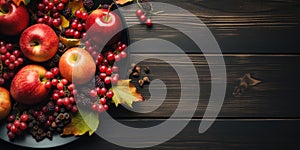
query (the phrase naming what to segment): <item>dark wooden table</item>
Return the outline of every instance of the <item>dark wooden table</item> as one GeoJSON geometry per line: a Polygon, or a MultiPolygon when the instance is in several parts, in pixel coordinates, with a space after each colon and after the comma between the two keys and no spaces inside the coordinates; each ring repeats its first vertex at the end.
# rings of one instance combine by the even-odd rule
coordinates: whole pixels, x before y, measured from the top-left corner
{"type": "MultiPolygon", "coordinates": [[[[129,29],[131,41],[135,42],[145,38],[161,38],[172,42],[183,48],[193,62],[198,72],[201,85],[201,94],[199,104],[192,120],[184,130],[174,138],[165,143],[149,149],[293,149],[298,148],[300,131],[300,97],[299,93],[300,75],[300,39],[300,2],[293,0],[268,0],[264,1],[258,0],[229,0],[225,1],[209,0],[178,0],[174,1],[162,0],[156,2],[164,2],[178,6],[188,10],[198,17],[209,27],[219,44],[223,52],[227,71],[227,88],[225,100],[220,113],[216,121],[208,131],[203,134],[197,132],[208,102],[209,97],[211,80],[208,66],[205,58],[193,44],[188,44],[188,39],[180,33],[165,26],[155,25],[152,30],[147,30],[144,26],[138,25],[129,29]],[[235,87],[239,85],[239,78],[248,73],[254,78],[259,79],[261,83],[244,91],[238,96],[233,95],[235,87]]],[[[150,66],[152,72],[152,78],[158,78],[164,81],[170,90],[164,103],[160,108],[153,112],[145,114],[137,114],[124,109],[119,109],[110,113],[121,122],[137,127],[149,126],[157,124],[166,119],[173,113],[178,104],[178,94],[180,83],[176,74],[168,64],[151,59],[141,62],[140,66],[150,66]]],[[[74,142],[54,149],[62,149],[77,150],[84,149],[120,149],[123,148],[112,144],[95,135],[91,137],[85,136],[74,142]]],[[[186,23],[180,14],[163,14],[154,16],[152,20],[166,20],[170,19],[177,20],[179,25],[186,23]]],[[[136,22],[135,9],[131,6],[124,14],[129,25],[136,22]]],[[[151,55],[154,57],[159,54],[142,54],[135,50],[132,54],[132,59],[141,58],[151,55]]],[[[0,141],[1,148],[14,149],[25,149],[0,141]]],[[[164,54],[175,59],[180,59],[181,54],[164,54]]],[[[147,97],[147,87],[142,90],[147,97]]]]}

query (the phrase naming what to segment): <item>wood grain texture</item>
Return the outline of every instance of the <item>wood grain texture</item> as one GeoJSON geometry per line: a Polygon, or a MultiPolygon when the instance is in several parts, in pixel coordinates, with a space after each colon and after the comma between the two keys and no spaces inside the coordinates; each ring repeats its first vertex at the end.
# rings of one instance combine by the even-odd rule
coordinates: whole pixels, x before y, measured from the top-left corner
{"type": "MultiPolygon", "coordinates": [[[[180,0],[176,1],[164,0],[156,0],[156,2],[162,2],[181,7],[191,12],[205,23],[214,35],[224,53],[299,53],[299,46],[298,42],[300,38],[300,9],[300,2],[291,0],[287,1],[269,0],[268,1],[254,0],[250,1],[246,0],[230,0],[226,1],[208,0],[180,0]]],[[[141,39],[153,37],[165,39],[184,47],[187,52],[198,52],[198,48],[188,42],[190,40],[178,31],[162,25],[155,24],[151,31],[144,26],[140,25],[130,28],[130,35],[133,42],[141,39]]],[[[170,10],[166,8],[155,7],[154,9],[158,11],[162,10],[166,12],[152,17],[154,21],[162,24],[166,22],[172,23],[178,26],[187,26],[192,30],[202,25],[195,23],[195,19],[190,19],[193,17],[181,14],[176,10],[170,10]]],[[[130,25],[138,22],[135,12],[136,8],[134,5],[130,5],[122,12],[125,17],[128,24],[130,25]]]]}
{"type": "MultiPolygon", "coordinates": [[[[217,120],[209,130],[202,135],[197,132],[200,121],[196,119],[191,121],[183,131],[176,136],[176,137],[165,143],[148,149],[162,149],[166,150],[183,149],[225,149],[223,150],[232,149],[292,149],[299,148],[297,136],[300,134],[300,129],[298,128],[300,124],[300,120],[226,120],[217,120]]],[[[82,150],[83,149],[95,150],[102,149],[127,149],[127,148],[116,146],[95,135],[91,137],[86,136],[72,143],[55,148],[50,148],[55,150],[74,149],[82,150]]],[[[138,127],[146,127],[154,125],[162,121],[163,120],[131,119],[129,120],[118,120],[121,122],[128,125],[138,127]]],[[[7,149],[22,150],[29,148],[17,147],[0,141],[0,145],[6,147],[7,149]]],[[[130,137],[122,137],[122,135],[118,138],[132,138],[130,137]]]]}
{"type": "MultiPolygon", "coordinates": [[[[298,100],[300,98],[298,85],[300,82],[299,75],[300,77],[300,56],[294,55],[226,55],[224,56],[227,72],[227,87],[225,100],[219,118],[228,117],[265,118],[300,117],[299,107],[300,103],[298,100]],[[232,94],[235,87],[240,84],[239,80],[245,73],[250,73],[253,77],[262,81],[262,83],[250,88],[237,97],[232,94]]],[[[154,112],[146,114],[138,114],[130,112],[125,109],[118,110],[112,109],[112,114],[117,117],[140,117],[161,118],[169,117],[177,107],[180,97],[180,79],[178,75],[171,65],[184,67],[186,67],[187,62],[182,62],[183,58],[183,55],[177,54],[133,54],[131,59],[146,59],[140,63],[141,67],[149,66],[151,70],[150,79],[159,79],[165,82],[168,89],[166,98],[164,104],[154,112]],[[163,59],[172,61],[172,65],[165,63],[163,59]]],[[[200,54],[190,54],[189,57],[192,60],[199,75],[199,79],[191,78],[187,79],[192,82],[195,80],[199,80],[200,84],[200,97],[198,107],[194,117],[201,118],[205,110],[210,96],[211,84],[211,80],[218,80],[216,79],[211,79],[210,73],[207,62],[204,56],[200,54]]],[[[192,103],[188,102],[192,100],[188,97],[184,97],[182,102],[186,104],[186,111],[190,110],[192,103]]],[[[147,85],[140,90],[146,98],[150,97],[147,85]]],[[[153,99],[153,103],[160,100],[158,97],[157,99],[153,99]]],[[[221,65],[216,62],[211,65],[221,65]]],[[[213,54],[207,57],[215,57],[213,54]]],[[[187,71],[186,73],[187,77],[189,74],[187,71]]]]}

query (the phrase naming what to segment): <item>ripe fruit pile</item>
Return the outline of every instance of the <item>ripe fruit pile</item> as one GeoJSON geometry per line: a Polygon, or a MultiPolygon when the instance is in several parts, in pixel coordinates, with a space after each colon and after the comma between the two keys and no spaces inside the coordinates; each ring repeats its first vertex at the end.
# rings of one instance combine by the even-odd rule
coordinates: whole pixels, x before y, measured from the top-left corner
{"type": "MultiPolygon", "coordinates": [[[[98,112],[107,111],[115,94],[111,89],[112,85],[117,83],[119,79],[119,69],[115,64],[127,57],[126,49],[127,45],[126,41],[122,39],[123,33],[123,25],[119,15],[111,10],[115,4],[108,0],[105,4],[98,5],[92,0],[81,0],[77,1],[65,0],[43,0],[31,1],[26,5],[22,2],[17,0],[11,1],[10,0],[4,1],[0,0],[0,99],[1,97],[0,114],[2,120],[6,116],[7,137],[12,140],[29,132],[36,141],[40,141],[46,138],[52,139],[54,133],[64,133],[64,128],[72,122],[72,117],[78,113],[78,105],[81,104],[90,110],[98,112]]],[[[147,22],[148,27],[152,25],[151,20],[147,22]]],[[[141,14],[141,18],[145,14],[141,14]]]]}

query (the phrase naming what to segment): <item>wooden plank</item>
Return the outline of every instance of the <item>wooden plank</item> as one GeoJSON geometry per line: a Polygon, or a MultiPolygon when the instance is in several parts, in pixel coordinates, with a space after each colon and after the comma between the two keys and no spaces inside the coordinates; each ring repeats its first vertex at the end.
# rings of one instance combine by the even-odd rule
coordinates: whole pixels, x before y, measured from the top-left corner
{"type": "MultiPolygon", "coordinates": [[[[230,118],[234,117],[245,118],[280,118],[285,117],[296,118],[300,117],[299,106],[300,106],[299,95],[300,90],[298,86],[300,82],[300,55],[228,55],[224,56],[227,72],[227,87],[225,99],[221,112],[219,115],[220,118],[230,118]],[[250,73],[253,77],[263,82],[246,90],[238,96],[233,96],[234,88],[240,84],[239,79],[247,73],[250,73]]],[[[132,54],[132,60],[145,60],[139,64],[142,68],[148,65],[151,69],[150,80],[158,79],[162,80],[166,85],[168,89],[165,101],[158,109],[150,113],[140,114],[131,112],[124,108],[116,109],[111,104],[111,114],[116,117],[124,118],[146,118],[167,118],[176,110],[180,97],[180,80],[174,69],[168,64],[158,59],[167,59],[171,61],[172,65],[185,67],[187,63],[182,61],[184,55],[176,54],[132,54]],[[156,59],[147,59],[149,58],[158,58],[156,59]]],[[[199,79],[191,78],[187,79],[191,82],[199,80],[201,89],[199,102],[197,110],[194,116],[196,118],[201,118],[205,112],[210,95],[211,85],[211,78],[208,66],[204,56],[200,54],[188,54],[189,58],[192,60],[199,75],[199,79]]],[[[184,110],[189,111],[192,105],[190,97],[185,97],[184,102],[186,106],[184,110]]],[[[140,89],[146,99],[150,99],[148,85],[140,89]]],[[[158,101],[162,98],[158,97],[153,99],[153,103],[158,101]]],[[[214,54],[207,57],[216,57],[214,54]]],[[[216,66],[220,64],[212,62],[216,66]]],[[[189,76],[188,71],[185,76],[189,76]]],[[[134,81],[139,80],[136,77],[134,81]]]]}
{"type": "MultiPolygon", "coordinates": [[[[202,135],[197,132],[200,121],[196,119],[191,121],[185,129],[175,137],[169,141],[163,144],[148,149],[221,149],[291,149],[299,148],[298,142],[299,138],[300,130],[299,128],[300,122],[299,120],[231,120],[217,120],[209,130],[202,135]]],[[[91,149],[125,149],[125,148],[114,145],[95,135],[91,136],[93,137],[84,136],[72,143],[55,148],[57,150],[70,149],[74,150],[91,149]]],[[[118,120],[121,122],[128,125],[141,128],[143,127],[147,127],[158,124],[164,120],[150,120],[144,119],[134,120],[118,120]]],[[[8,149],[23,150],[27,148],[17,147],[0,140],[1,147],[8,149]]],[[[122,135],[117,135],[123,139],[122,135]]],[[[125,138],[133,138],[129,136],[125,138]]]]}
{"type": "MultiPolygon", "coordinates": [[[[300,9],[300,2],[291,0],[287,1],[280,1],[274,0],[262,1],[258,0],[248,1],[232,0],[228,1],[206,0],[201,1],[195,0],[182,0],[176,1],[158,0],[155,2],[163,2],[181,7],[191,12],[205,23],[209,28],[215,37],[224,53],[299,53],[299,46],[298,42],[300,38],[300,9]]],[[[199,52],[199,49],[195,45],[191,43],[189,38],[185,37],[181,32],[165,26],[156,24],[150,31],[144,26],[139,25],[130,28],[130,35],[133,42],[147,38],[161,38],[172,42],[182,47],[188,52],[199,52]]],[[[171,23],[177,26],[189,25],[190,30],[201,27],[192,17],[187,15],[178,13],[177,10],[171,10],[157,6],[154,10],[162,10],[166,12],[159,15],[153,16],[153,20],[162,24],[166,22],[171,23]]],[[[130,5],[122,12],[125,17],[128,24],[130,25],[138,23],[137,17],[135,15],[136,7],[130,5]]]]}

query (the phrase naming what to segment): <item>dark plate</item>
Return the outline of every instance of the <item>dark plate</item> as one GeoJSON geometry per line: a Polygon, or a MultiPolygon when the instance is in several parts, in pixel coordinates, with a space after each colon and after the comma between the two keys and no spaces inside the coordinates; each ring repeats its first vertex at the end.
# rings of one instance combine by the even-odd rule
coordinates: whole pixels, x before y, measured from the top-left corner
{"type": "MultiPolygon", "coordinates": [[[[54,135],[52,140],[47,139],[47,138],[42,141],[38,142],[29,134],[27,132],[26,135],[21,136],[12,141],[11,142],[7,136],[6,121],[0,121],[0,139],[10,143],[16,145],[24,147],[37,148],[47,148],[60,146],[69,143],[78,139],[79,139],[79,137],[69,136],[65,137],[61,137],[59,134],[54,135]]],[[[120,64],[117,65],[121,68],[120,72],[126,72],[129,66],[129,56],[131,55],[127,51],[128,57],[126,60],[122,60],[120,64]]],[[[128,45],[130,43],[129,38],[129,34],[127,28],[122,31],[122,36],[121,40],[123,44],[124,43],[128,45]]],[[[114,5],[112,9],[120,16],[123,23],[123,26],[127,27],[126,21],[125,20],[121,13],[117,10],[117,5],[114,5]]],[[[111,1],[106,1],[107,4],[111,1]]]]}

